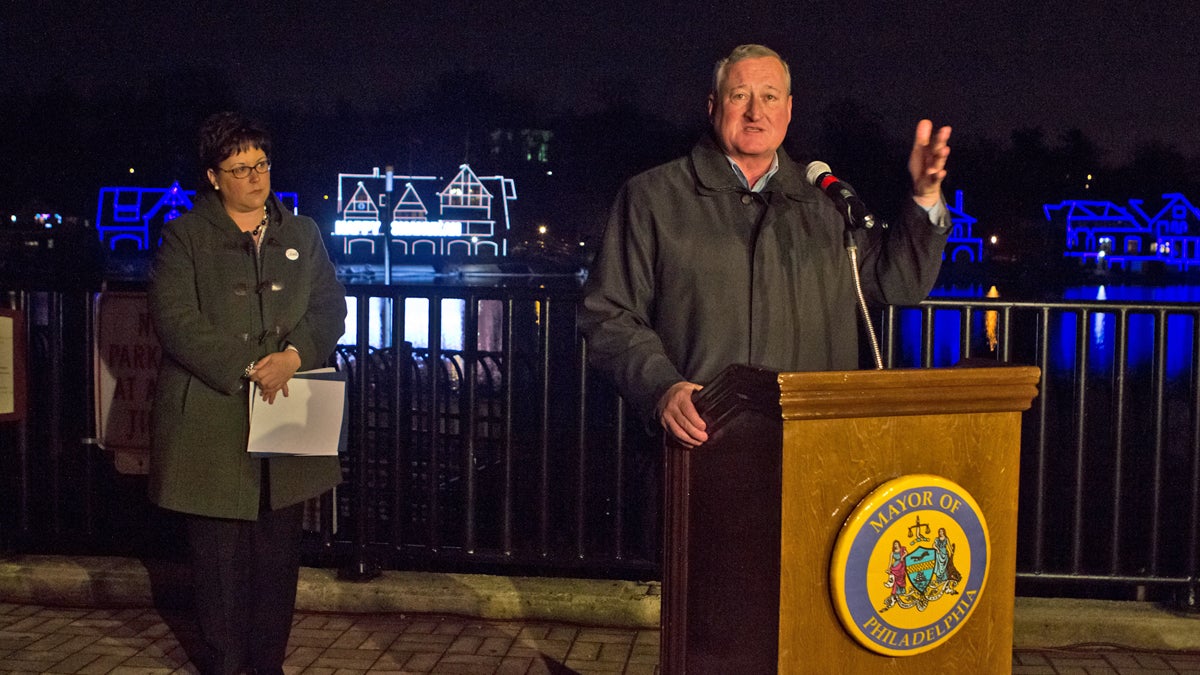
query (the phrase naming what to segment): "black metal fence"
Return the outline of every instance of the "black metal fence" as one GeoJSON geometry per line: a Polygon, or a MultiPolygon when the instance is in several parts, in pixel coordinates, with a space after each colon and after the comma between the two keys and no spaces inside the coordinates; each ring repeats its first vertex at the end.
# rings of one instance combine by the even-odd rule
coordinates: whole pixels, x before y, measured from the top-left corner
{"type": "Polygon", "coordinates": [[[1200,307],[1185,303],[1013,302],[997,300],[927,300],[917,309],[888,308],[882,318],[887,365],[932,367],[963,359],[984,358],[1040,366],[1043,376],[1039,393],[1023,420],[1018,531],[1018,587],[1020,592],[1062,596],[1166,599],[1193,610],[1198,609],[1196,593],[1200,558],[1200,307]]]}
{"type": "Polygon", "coordinates": [[[347,543],[368,566],[421,567],[436,564],[608,576],[654,577],[657,573],[657,458],[653,436],[629,426],[619,398],[605,383],[589,379],[583,344],[574,329],[578,282],[572,278],[548,286],[537,282],[504,287],[422,285],[350,286],[356,336],[337,352],[338,365],[348,372],[351,391],[351,457],[347,458],[347,483],[338,493],[339,543],[347,543]]]}
{"type": "MultiPolygon", "coordinates": [[[[585,368],[586,346],[575,330],[576,280],[519,279],[496,285],[422,283],[348,287],[353,330],[334,357],[349,376],[351,443],[344,460],[346,483],[312,510],[309,562],[367,576],[376,567],[638,578],[658,577],[659,462],[654,439],[629,417],[612,389],[585,368]]],[[[885,362],[889,367],[938,367],[969,358],[1038,365],[1044,374],[1040,392],[1023,421],[1018,557],[1019,590],[1024,594],[1164,599],[1195,609],[1200,552],[1200,308],[1186,304],[1029,303],[973,299],[927,301],[917,308],[886,308],[878,317],[885,362]]],[[[144,478],[119,474],[92,439],[91,347],[93,294],[16,292],[0,298],[24,311],[30,342],[30,414],[22,421],[0,425],[0,540],[8,550],[173,555],[176,537],[170,516],[144,503],[144,478]]]]}

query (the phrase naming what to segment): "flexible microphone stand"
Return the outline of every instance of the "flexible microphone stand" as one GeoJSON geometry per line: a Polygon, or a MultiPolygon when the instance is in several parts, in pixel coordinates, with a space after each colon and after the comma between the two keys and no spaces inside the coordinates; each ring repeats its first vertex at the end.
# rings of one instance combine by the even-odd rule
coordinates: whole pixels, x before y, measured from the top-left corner
{"type": "Polygon", "coordinates": [[[884,367],[877,336],[869,312],[861,286],[861,280],[858,268],[857,246],[852,234],[850,215],[847,213],[847,226],[844,232],[845,247],[849,260],[852,277],[861,317],[867,333],[874,360],[876,370],[883,370],[884,367]]]}
{"type": "MultiPolygon", "coordinates": [[[[844,243],[849,259],[853,283],[861,315],[868,335],[876,370],[883,370],[884,367],[876,333],[868,309],[862,289],[858,266],[857,247],[852,234],[855,229],[870,229],[878,223],[873,215],[868,211],[851,188],[833,175],[828,164],[819,161],[809,162],[806,168],[806,177],[809,183],[823,192],[831,199],[844,219],[844,243]]],[[[881,227],[886,228],[888,223],[880,221],[881,227]]]]}

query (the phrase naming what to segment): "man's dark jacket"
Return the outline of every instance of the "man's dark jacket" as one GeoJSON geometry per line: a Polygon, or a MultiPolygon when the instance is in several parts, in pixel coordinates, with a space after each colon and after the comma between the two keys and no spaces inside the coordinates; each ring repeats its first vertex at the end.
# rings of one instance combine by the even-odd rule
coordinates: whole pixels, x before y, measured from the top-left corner
{"type": "MultiPolygon", "coordinates": [[[[843,237],[845,227],[831,200],[806,181],[801,168],[779,149],[779,169],[760,194],[744,189],[718,145],[707,135],[685,156],[629,179],[618,195],[586,283],[580,325],[587,338],[590,362],[613,379],[621,393],[645,419],[652,419],[657,401],[670,386],[684,380],[705,385],[730,363],[750,364],[783,371],[856,370],[859,362],[856,298],[843,237]]],[[[926,296],[936,280],[946,239],[946,223],[936,228],[920,205],[907,199],[900,221],[885,231],[856,232],[863,291],[869,303],[914,304],[926,296]]]]}

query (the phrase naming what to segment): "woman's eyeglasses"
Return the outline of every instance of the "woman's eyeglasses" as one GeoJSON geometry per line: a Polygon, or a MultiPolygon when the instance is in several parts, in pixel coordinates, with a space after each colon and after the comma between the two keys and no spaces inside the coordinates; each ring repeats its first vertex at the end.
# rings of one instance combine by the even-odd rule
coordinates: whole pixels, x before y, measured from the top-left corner
{"type": "Polygon", "coordinates": [[[269,172],[271,168],[271,162],[265,159],[252,166],[241,165],[230,169],[224,169],[217,167],[220,171],[232,174],[235,179],[243,179],[248,177],[252,170],[259,174],[264,174],[269,172]]]}

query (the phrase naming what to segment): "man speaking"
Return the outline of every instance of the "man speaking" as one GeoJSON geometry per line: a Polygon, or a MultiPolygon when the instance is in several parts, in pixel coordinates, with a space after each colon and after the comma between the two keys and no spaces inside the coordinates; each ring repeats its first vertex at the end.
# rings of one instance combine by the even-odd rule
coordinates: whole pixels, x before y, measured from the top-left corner
{"type": "MultiPolygon", "coordinates": [[[[588,340],[590,362],[614,381],[623,396],[643,418],[658,420],[665,431],[689,448],[709,438],[690,396],[730,364],[744,363],[782,371],[852,370],[858,367],[856,295],[843,235],[848,226],[835,201],[805,179],[805,172],[780,148],[791,120],[792,96],[789,67],[775,51],[760,45],[741,45],[716,65],[707,106],[712,129],[687,155],[631,178],[618,194],[585,287],[580,325],[588,340]]],[[[920,120],[908,163],[913,197],[902,206],[900,222],[889,228],[853,229],[863,290],[868,302],[911,305],[925,298],[936,280],[950,223],[941,193],[951,129],[920,120]]]]}

